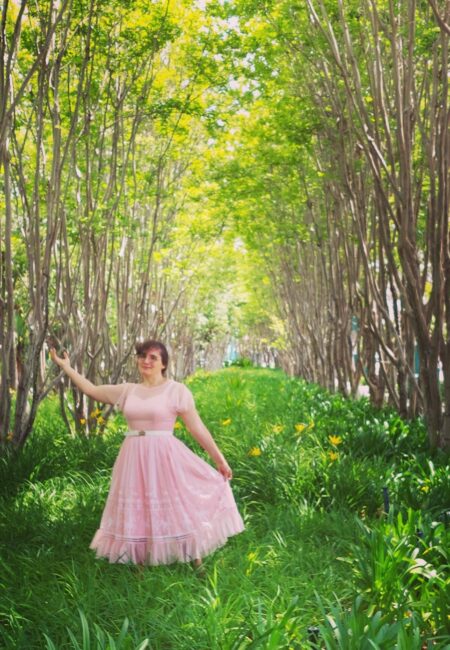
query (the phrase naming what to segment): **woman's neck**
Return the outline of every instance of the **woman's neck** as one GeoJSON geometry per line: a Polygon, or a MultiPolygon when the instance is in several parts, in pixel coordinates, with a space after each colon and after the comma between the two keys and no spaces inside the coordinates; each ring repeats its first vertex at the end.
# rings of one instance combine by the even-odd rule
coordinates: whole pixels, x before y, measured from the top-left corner
{"type": "Polygon", "coordinates": [[[163,384],[167,382],[167,378],[162,375],[161,376],[150,379],[143,380],[141,381],[142,385],[149,387],[155,387],[163,384]]]}

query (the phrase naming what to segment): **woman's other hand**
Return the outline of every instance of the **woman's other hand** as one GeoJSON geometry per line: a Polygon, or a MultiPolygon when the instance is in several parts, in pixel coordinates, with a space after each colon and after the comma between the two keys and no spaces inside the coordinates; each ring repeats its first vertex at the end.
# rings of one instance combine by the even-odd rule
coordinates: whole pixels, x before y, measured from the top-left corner
{"type": "Polygon", "coordinates": [[[223,475],[225,479],[230,480],[232,479],[232,471],[227,462],[224,458],[223,458],[216,462],[216,464],[217,470],[223,475]]]}

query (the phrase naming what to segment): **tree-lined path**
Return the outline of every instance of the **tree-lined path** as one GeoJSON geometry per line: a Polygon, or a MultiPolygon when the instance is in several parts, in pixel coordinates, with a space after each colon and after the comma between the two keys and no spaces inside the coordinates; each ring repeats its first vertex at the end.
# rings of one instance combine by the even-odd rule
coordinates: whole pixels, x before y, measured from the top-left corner
{"type": "MultiPolygon", "coordinates": [[[[450,434],[450,323],[448,187],[448,6],[443,2],[420,1],[252,2],[49,1],[3,3],[1,29],[0,121],[2,186],[0,292],[2,384],[0,394],[1,439],[22,446],[31,430],[39,402],[55,385],[46,367],[48,335],[73,352],[78,368],[95,380],[114,381],[130,372],[129,359],[135,338],[149,334],[168,340],[177,354],[176,375],[182,377],[199,365],[218,368],[231,339],[243,355],[278,364],[290,372],[353,396],[364,383],[375,405],[388,401],[404,416],[426,415],[431,447],[447,445],[450,434]]],[[[92,406],[76,393],[72,404],[63,402],[68,425],[78,428],[92,406]]]]}
{"type": "Polygon", "coordinates": [[[4,0],[0,20],[0,465],[3,480],[0,590],[1,639],[10,647],[78,647],[64,627],[85,632],[84,648],[118,647],[297,648],[314,641],[316,624],[328,648],[445,648],[448,548],[450,410],[449,55],[450,5],[442,0],[4,0]],[[84,550],[123,428],[111,409],[88,399],[57,373],[49,358],[49,347],[69,350],[73,366],[94,383],[114,383],[133,379],[135,341],[149,336],[166,341],[171,353],[171,376],[182,381],[191,376],[200,396],[207,371],[221,398],[201,396],[205,416],[230,448],[238,496],[245,507],[249,533],[212,561],[202,593],[188,575],[178,602],[171,592],[182,580],[176,570],[141,578],[95,566],[84,550]],[[273,370],[221,371],[225,362],[273,370]],[[124,604],[129,589],[136,617],[124,604]],[[145,602],[159,622],[149,622],[145,602]],[[79,606],[75,619],[65,609],[79,606]]]}

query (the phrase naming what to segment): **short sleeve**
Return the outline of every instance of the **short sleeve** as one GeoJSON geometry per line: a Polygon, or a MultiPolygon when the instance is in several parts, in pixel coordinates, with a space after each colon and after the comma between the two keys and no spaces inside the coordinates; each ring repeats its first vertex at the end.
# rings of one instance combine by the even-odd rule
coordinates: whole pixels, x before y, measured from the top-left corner
{"type": "Polygon", "coordinates": [[[118,384],[104,385],[98,386],[99,396],[98,401],[104,401],[118,407],[122,411],[127,395],[130,384],[125,383],[123,384],[118,384]]]}
{"type": "Polygon", "coordinates": [[[195,408],[195,404],[193,396],[190,390],[183,384],[179,384],[177,395],[177,405],[176,410],[177,414],[182,414],[187,412],[195,408]]]}
{"type": "Polygon", "coordinates": [[[121,389],[120,393],[115,402],[114,401],[114,406],[120,409],[121,410],[123,410],[124,405],[129,392],[130,386],[130,384],[126,383],[119,385],[121,389]]]}

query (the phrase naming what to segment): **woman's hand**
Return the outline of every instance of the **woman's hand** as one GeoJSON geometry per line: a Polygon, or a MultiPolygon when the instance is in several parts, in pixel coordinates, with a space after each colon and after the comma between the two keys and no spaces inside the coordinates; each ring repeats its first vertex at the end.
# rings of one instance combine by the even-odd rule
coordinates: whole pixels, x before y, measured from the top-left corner
{"type": "Polygon", "coordinates": [[[70,359],[68,354],[65,350],[63,353],[63,357],[62,358],[57,355],[56,349],[53,347],[49,349],[51,360],[63,369],[65,371],[72,366],[70,364],[70,359]]]}
{"type": "Polygon", "coordinates": [[[71,366],[68,353],[64,350],[62,358],[58,355],[54,346],[50,346],[49,350],[51,358],[66,374],[70,380],[77,388],[90,397],[97,401],[110,404],[115,404],[122,393],[124,389],[122,385],[95,385],[71,366]]]}
{"type": "Polygon", "coordinates": [[[230,480],[232,479],[232,471],[228,464],[226,460],[222,457],[220,460],[216,461],[216,466],[218,471],[223,475],[225,479],[230,480]]]}

